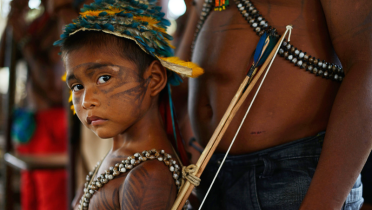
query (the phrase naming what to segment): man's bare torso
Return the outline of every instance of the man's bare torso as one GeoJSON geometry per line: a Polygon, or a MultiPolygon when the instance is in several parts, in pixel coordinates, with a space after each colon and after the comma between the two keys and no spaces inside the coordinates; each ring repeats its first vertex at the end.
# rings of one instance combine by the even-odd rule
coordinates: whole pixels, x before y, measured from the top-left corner
{"type": "MultiPolygon", "coordinates": [[[[295,140],[304,137],[314,135],[318,132],[326,129],[333,102],[338,90],[340,83],[319,77],[295,66],[283,58],[277,56],[269,73],[240,132],[230,154],[241,154],[260,150],[295,140]]],[[[205,74],[198,78],[189,80],[189,111],[191,123],[196,139],[205,146],[222,117],[231,100],[243,79],[248,68],[251,64],[254,51],[259,38],[239,12],[234,1],[230,1],[230,6],[225,11],[219,12],[214,11],[210,13],[203,26],[197,39],[192,57],[192,61],[204,68],[205,74]]],[[[320,1],[304,0],[279,0],[271,1],[265,0],[259,1],[251,1],[269,24],[277,29],[280,35],[284,33],[286,25],[293,25],[291,43],[311,56],[339,65],[341,65],[333,49],[329,35],[326,21],[320,1]]],[[[226,151],[253,96],[251,93],[237,114],[218,147],[216,152],[222,152],[226,151]]],[[[197,13],[200,14],[204,0],[196,0],[197,13]]]]}

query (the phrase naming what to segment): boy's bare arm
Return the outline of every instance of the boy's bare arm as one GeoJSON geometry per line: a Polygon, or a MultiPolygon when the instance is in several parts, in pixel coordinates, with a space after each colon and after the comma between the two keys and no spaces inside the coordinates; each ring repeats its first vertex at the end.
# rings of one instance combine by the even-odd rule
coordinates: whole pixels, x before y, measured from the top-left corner
{"type": "Polygon", "coordinates": [[[322,0],[323,7],[333,45],[346,73],[346,76],[340,88],[334,104],[332,110],[324,142],[323,149],[316,172],[307,194],[300,209],[340,209],[359,174],[372,148],[372,111],[371,107],[372,101],[372,65],[371,61],[372,57],[372,2],[369,0],[360,0],[356,1],[346,0],[335,1],[327,0],[322,0]]]}
{"type": "Polygon", "coordinates": [[[175,181],[172,176],[172,174],[164,163],[155,160],[142,163],[131,171],[126,178],[121,188],[121,192],[119,192],[119,202],[122,210],[146,210],[151,209],[155,210],[159,209],[170,209],[175,201],[177,191],[175,181]]]}

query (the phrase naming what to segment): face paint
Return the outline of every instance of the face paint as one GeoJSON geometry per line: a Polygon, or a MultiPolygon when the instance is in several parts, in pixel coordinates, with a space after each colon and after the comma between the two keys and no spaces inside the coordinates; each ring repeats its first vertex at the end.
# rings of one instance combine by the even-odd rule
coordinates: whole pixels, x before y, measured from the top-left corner
{"type": "Polygon", "coordinates": [[[73,101],[77,115],[84,125],[89,128],[101,138],[110,138],[122,133],[143,115],[144,110],[147,110],[151,103],[151,99],[147,91],[152,77],[143,78],[136,65],[129,61],[119,56],[115,56],[104,51],[92,53],[89,49],[82,49],[71,52],[66,56],[66,65],[68,85],[73,91],[73,101]],[[99,59],[99,63],[95,62],[99,59]]]}

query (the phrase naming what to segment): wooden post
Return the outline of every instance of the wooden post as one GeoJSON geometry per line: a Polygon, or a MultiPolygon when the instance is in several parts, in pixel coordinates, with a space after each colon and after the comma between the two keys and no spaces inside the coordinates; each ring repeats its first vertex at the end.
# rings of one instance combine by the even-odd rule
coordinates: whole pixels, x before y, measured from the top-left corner
{"type": "Polygon", "coordinates": [[[78,154],[80,150],[81,134],[80,129],[81,131],[81,123],[77,116],[73,114],[69,107],[71,106],[69,104],[68,106],[68,110],[67,110],[69,118],[68,123],[68,129],[69,134],[68,139],[68,167],[67,165],[68,173],[68,178],[67,203],[68,209],[71,209],[71,205],[75,195],[76,183],[76,170],[77,154],[78,154]]]}
{"type": "MultiPolygon", "coordinates": [[[[11,29],[7,27],[6,38],[6,42],[7,40],[6,47],[5,60],[6,64],[9,68],[9,83],[6,103],[5,114],[4,112],[5,120],[5,141],[4,154],[13,151],[11,136],[11,127],[13,120],[13,112],[15,100],[15,94],[16,72],[15,68],[16,64],[16,48],[17,46],[12,37],[13,34],[11,29]]],[[[4,210],[13,210],[13,202],[14,204],[13,195],[12,182],[13,170],[8,164],[4,164],[4,176],[3,181],[5,189],[4,190],[4,210]]],[[[3,158],[4,163],[5,162],[3,158]]]]}

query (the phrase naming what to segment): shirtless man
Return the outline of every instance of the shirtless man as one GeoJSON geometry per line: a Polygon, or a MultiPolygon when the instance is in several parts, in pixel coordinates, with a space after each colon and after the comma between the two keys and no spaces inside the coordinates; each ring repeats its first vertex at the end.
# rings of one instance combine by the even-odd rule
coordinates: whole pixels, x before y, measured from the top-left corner
{"type": "MultiPolygon", "coordinates": [[[[308,179],[297,179],[297,174],[280,173],[280,176],[288,176],[288,183],[270,183],[270,178],[284,163],[258,153],[262,158],[251,166],[247,163],[229,167],[229,158],[221,172],[220,179],[229,175],[225,180],[244,177],[248,185],[241,187],[241,181],[228,180],[232,183],[224,188],[224,182],[217,180],[204,206],[207,209],[217,208],[213,203],[221,208],[238,209],[304,209],[341,209],[351,189],[359,193],[361,184],[355,182],[371,150],[372,144],[372,120],[371,116],[372,88],[372,61],[372,1],[364,0],[353,1],[309,0],[296,1],[292,0],[252,0],[253,4],[270,25],[277,29],[279,34],[283,34],[287,25],[293,25],[291,43],[311,56],[342,66],[346,75],[342,83],[316,76],[296,66],[281,57],[277,57],[231,150],[230,154],[234,156],[265,151],[277,154],[278,144],[287,148],[298,139],[317,135],[312,142],[323,142],[320,158],[315,154],[320,148],[313,149],[315,165],[306,169],[308,179]],[[249,167],[254,175],[245,177],[245,172],[236,171],[244,166],[249,167]],[[285,189],[285,186],[298,184],[302,187],[285,189]],[[251,199],[251,203],[239,206],[243,201],[251,199]],[[269,189],[267,185],[272,185],[271,192],[262,192],[269,189]]],[[[193,52],[190,48],[203,6],[204,0],[196,0],[191,12],[188,28],[178,54],[183,59],[190,59],[204,68],[205,74],[198,78],[189,80],[189,110],[190,120],[195,137],[200,144],[205,146],[217,126],[252,62],[253,53],[259,38],[240,13],[235,2],[230,0],[230,6],[224,11],[212,11],[206,19],[197,38],[193,52]]],[[[215,152],[222,153],[226,151],[253,96],[250,94],[228,129],[215,152]]],[[[220,160],[213,157],[202,176],[202,185],[197,191],[202,199],[220,160]]],[[[358,208],[362,202],[362,198],[358,198],[353,209],[358,208]]],[[[301,163],[291,171],[305,166],[301,163]]],[[[298,151],[307,149],[293,147],[298,151]]],[[[236,160],[230,159],[231,165],[236,160]]]]}

